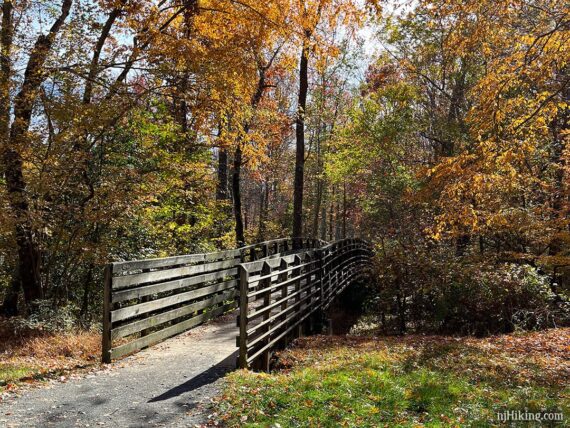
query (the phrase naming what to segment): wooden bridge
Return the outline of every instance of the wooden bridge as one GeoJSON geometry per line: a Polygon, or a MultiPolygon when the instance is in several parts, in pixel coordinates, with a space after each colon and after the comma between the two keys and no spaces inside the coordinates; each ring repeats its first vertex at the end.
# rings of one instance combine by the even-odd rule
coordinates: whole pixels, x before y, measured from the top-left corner
{"type": "Polygon", "coordinates": [[[330,243],[313,239],[279,239],[221,252],[187,255],[156,259],[119,262],[107,265],[105,273],[102,362],[107,362],[146,347],[183,332],[208,320],[239,307],[237,341],[239,348],[238,366],[264,370],[268,369],[271,352],[301,334],[318,331],[322,325],[323,312],[343,289],[366,273],[372,253],[367,243],[358,239],[346,239],[330,243]]]}

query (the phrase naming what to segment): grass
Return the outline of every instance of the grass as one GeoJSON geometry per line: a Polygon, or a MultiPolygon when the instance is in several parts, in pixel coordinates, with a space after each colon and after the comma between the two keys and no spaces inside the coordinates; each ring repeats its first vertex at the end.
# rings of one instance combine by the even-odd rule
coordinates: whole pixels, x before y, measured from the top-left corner
{"type": "Polygon", "coordinates": [[[556,411],[564,413],[566,421],[555,426],[568,426],[570,398],[570,329],[558,329],[545,332],[503,336],[484,339],[429,336],[409,336],[397,338],[364,339],[341,337],[316,337],[300,339],[294,348],[281,354],[278,369],[270,374],[236,371],[228,377],[224,393],[218,401],[218,418],[227,426],[271,426],[278,427],[313,426],[332,427],[341,426],[364,427],[452,427],[461,426],[484,427],[498,425],[496,413],[505,410],[518,410],[532,412],[556,411]]]}
{"type": "Polygon", "coordinates": [[[34,374],[36,369],[34,367],[22,365],[18,365],[13,363],[9,364],[4,364],[0,364],[0,389],[21,379],[29,377],[34,374]]]}
{"type": "Polygon", "coordinates": [[[8,327],[8,322],[1,322],[0,327],[0,392],[17,389],[22,383],[28,383],[55,376],[59,376],[71,370],[82,367],[90,366],[98,363],[100,356],[100,332],[82,331],[59,333],[40,331],[27,331],[22,334],[15,334],[8,327]]]}

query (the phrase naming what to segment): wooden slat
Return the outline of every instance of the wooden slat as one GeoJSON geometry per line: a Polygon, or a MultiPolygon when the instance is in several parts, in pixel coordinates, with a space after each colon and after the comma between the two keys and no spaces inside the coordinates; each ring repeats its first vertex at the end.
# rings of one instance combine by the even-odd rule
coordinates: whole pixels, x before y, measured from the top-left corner
{"type": "Polygon", "coordinates": [[[278,268],[281,262],[281,258],[285,259],[288,263],[292,263],[295,256],[300,256],[304,257],[308,255],[312,255],[316,252],[313,250],[308,250],[301,253],[287,255],[282,257],[270,258],[266,260],[259,260],[242,264],[247,271],[251,274],[260,272],[263,266],[264,262],[268,262],[273,269],[278,268]]]}
{"type": "Polygon", "coordinates": [[[317,309],[306,313],[299,318],[299,320],[292,325],[283,332],[277,336],[271,339],[270,342],[260,349],[253,355],[247,357],[247,363],[250,364],[264,352],[275,344],[285,336],[290,333],[293,329],[299,325],[313,313],[317,309]]]}
{"type": "Polygon", "coordinates": [[[204,254],[204,259],[206,262],[233,258],[239,257],[241,253],[241,249],[232,249],[234,250],[229,250],[212,253],[210,253],[204,254]]]}
{"type": "MultiPolygon", "coordinates": [[[[303,279],[316,273],[319,269],[314,269],[309,271],[305,272],[298,276],[292,277],[282,282],[276,282],[264,288],[260,288],[255,291],[250,292],[248,296],[253,297],[265,293],[268,289],[273,290],[280,288],[283,286],[288,285],[293,283],[297,280],[303,279]]],[[[256,286],[256,281],[251,283],[249,288],[252,289],[256,286]]],[[[293,270],[288,268],[286,272],[293,270]]],[[[307,265],[299,265],[303,267],[307,265]]],[[[300,266],[295,266],[296,269],[300,266]]]]}
{"type": "MultiPolygon", "coordinates": [[[[270,304],[264,305],[258,308],[247,316],[248,322],[257,318],[261,315],[266,313],[272,309],[278,306],[284,302],[281,298],[270,304]]],[[[299,290],[292,293],[286,298],[288,299],[300,295],[304,292],[309,290],[313,285],[309,282],[299,289],[299,290]]]]}
{"type": "Polygon", "coordinates": [[[239,349],[238,364],[240,368],[247,368],[247,322],[248,300],[248,292],[249,272],[241,265],[239,265],[240,285],[239,302],[239,309],[240,313],[238,319],[239,335],[237,336],[239,349]]]}
{"type": "Polygon", "coordinates": [[[161,268],[191,263],[198,263],[204,261],[204,254],[195,254],[191,255],[185,255],[170,257],[141,260],[120,262],[113,263],[115,275],[135,270],[150,269],[161,268]]]}
{"type": "Polygon", "coordinates": [[[112,349],[110,353],[112,359],[115,359],[135,351],[154,344],[185,331],[219,315],[231,309],[235,308],[236,304],[233,301],[232,303],[218,308],[181,322],[162,330],[156,332],[112,349]]]}
{"type": "Polygon", "coordinates": [[[235,267],[237,263],[235,260],[222,261],[190,266],[185,266],[171,269],[167,269],[130,275],[121,276],[113,278],[113,289],[119,289],[128,287],[133,285],[154,282],[163,281],[181,277],[204,273],[224,269],[235,267]]]}
{"type": "Polygon", "coordinates": [[[185,292],[143,303],[111,311],[111,321],[116,322],[144,314],[156,310],[168,307],[177,304],[183,303],[198,298],[206,296],[210,294],[232,288],[236,286],[235,281],[228,281],[228,282],[202,287],[191,291],[185,292]]]}
{"type": "Polygon", "coordinates": [[[176,256],[160,258],[154,258],[141,260],[118,262],[113,263],[115,274],[119,274],[130,271],[136,270],[161,268],[199,262],[221,260],[227,258],[234,258],[239,257],[242,251],[248,249],[272,244],[279,245],[288,242],[288,237],[269,241],[263,243],[255,244],[237,249],[227,250],[216,252],[176,256]]]}
{"type": "MultiPolygon", "coordinates": [[[[257,324],[255,324],[247,330],[247,336],[249,337],[254,336],[261,327],[274,321],[281,317],[284,313],[288,313],[291,309],[300,307],[310,296],[318,294],[314,290],[312,293],[307,295],[303,297],[298,301],[296,301],[285,310],[273,315],[269,318],[257,324]]],[[[277,330],[279,324],[272,326],[271,331],[277,330]]],[[[287,320],[294,319],[295,313],[291,316],[287,316],[287,320]]],[[[293,297],[293,295],[290,296],[293,297]]]]}
{"type": "Polygon", "coordinates": [[[139,332],[147,328],[153,327],[193,313],[199,310],[204,309],[234,298],[236,294],[236,290],[233,289],[221,295],[215,295],[207,300],[203,300],[166,312],[156,315],[151,316],[147,318],[112,329],[111,336],[113,340],[139,332]]]}
{"type": "Polygon", "coordinates": [[[130,289],[115,291],[112,298],[113,303],[138,298],[145,296],[178,289],[187,287],[193,285],[204,283],[216,280],[223,279],[227,277],[235,278],[237,274],[237,268],[233,268],[212,273],[204,274],[186,278],[149,285],[142,286],[130,289]]]}

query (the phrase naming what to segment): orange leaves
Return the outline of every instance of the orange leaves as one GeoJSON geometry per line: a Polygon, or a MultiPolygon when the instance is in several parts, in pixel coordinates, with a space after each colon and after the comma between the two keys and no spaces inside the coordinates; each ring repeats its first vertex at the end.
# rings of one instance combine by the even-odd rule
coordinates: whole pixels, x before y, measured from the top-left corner
{"type": "MultiPolygon", "coordinates": [[[[470,64],[471,88],[465,94],[468,109],[463,127],[471,140],[466,147],[459,147],[455,141],[456,156],[438,159],[433,167],[425,169],[429,184],[426,193],[437,191],[439,213],[431,233],[436,237],[466,233],[515,236],[525,242],[532,242],[537,252],[568,224],[563,205],[554,201],[567,191],[560,173],[564,163],[562,154],[567,143],[562,136],[567,110],[568,74],[566,68],[570,60],[569,30],[564,23],[567,8],[564,1],[556,0],[540,8],[534,8],[521,1],[485,1],[447,2],[423,1],[415,14],[425,20],[428,28],[442,32],[441,54],[450,64],[454,61],[470,64]]],[[[411,65],[407,68],[414,73],[421,73],[426,64],[411,65]]],[[[425,53],[431,58],[432,52],[426,49],[425,53]]]]}

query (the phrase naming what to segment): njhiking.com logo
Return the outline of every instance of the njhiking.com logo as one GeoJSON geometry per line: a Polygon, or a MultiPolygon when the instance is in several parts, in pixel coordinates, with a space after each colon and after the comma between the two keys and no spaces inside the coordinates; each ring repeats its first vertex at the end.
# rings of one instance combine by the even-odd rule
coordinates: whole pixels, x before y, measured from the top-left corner
{"type": "Polygon", "coordinates": [[[501,422],[518,421],[530,421],[543,422],[550,421],[561,422],[564,420],[564,416],[562,412],[556,412],[552,411],[548,412],[534,412],[526,410],[508,410],[500,411],[496,413],[496,419],[501,422]]]}

